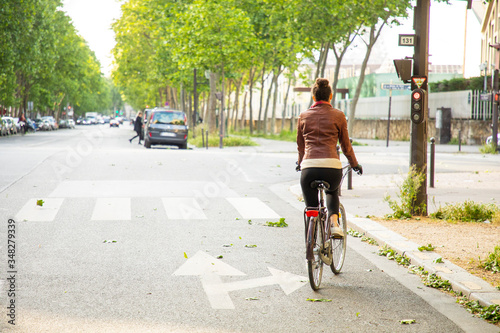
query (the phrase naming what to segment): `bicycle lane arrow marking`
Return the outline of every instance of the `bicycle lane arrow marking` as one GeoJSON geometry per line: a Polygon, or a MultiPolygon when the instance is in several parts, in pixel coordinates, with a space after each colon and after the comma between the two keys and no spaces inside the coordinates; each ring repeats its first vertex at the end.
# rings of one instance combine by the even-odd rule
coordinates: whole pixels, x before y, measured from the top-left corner
{"type": "Polygon", "coordinates": [[[272,275],[266,277],[223,283],[220,276],[241,276],[246,274],[219,260],[203,252],[199,251],[191,258],[186,261],[173,275],[183,276],[200,276],[203,288],[213,309],[235,309],[234,305],[229,295],[230,291],[242,290],[271,285],[278,284],[287,296],[307,283],[307,278],[269,267],[268,268],[272,275]]]}

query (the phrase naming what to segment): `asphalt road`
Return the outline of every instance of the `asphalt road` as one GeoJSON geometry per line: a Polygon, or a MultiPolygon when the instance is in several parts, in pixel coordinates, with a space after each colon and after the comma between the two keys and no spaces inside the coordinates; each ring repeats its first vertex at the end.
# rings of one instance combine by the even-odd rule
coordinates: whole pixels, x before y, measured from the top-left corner
{"type": "MultiPolygon", "coordinates": [[[[496,328],[472,317],[448,296],[423,286],[416,277],[374,253],[377,249],[348,237],[348,254],[342,274],[335,276],[325,267],[321,289],[314,293],[308,285],[303,232],[302,205],[288,189],[300,176],[293,170],[296,157],[293,144],[262,141],[259,147],[178,150],[160,147],[149,150],[127,140],[134,132],[127,124],[118,129],[105,126],[95,126],[0,139],[0,252],[2,282],[0,332],[330,332],[499,332],[496,328]],[[288,228],[272,228],[265,226],[266,221],[276,222],[284,217],[288,228]],[[413,325],[401,325],[403,319],[416,320],[413,325]],[[332,300],[327,302],[311,302],[307,299],[332,300]],[[37,200],[44,200],[43,206],[37,206],[37,200]]],[[[405,168],[404,145],[383,151],[384,147],[370,145],[357,148],[370,177],[392,177],[405,168]]],[[[350,207],[370,205],[380,199],[381,193],[374,189],[363,203],[363,187],[358,183],[358,192],[349,192],[350,207]]]]}

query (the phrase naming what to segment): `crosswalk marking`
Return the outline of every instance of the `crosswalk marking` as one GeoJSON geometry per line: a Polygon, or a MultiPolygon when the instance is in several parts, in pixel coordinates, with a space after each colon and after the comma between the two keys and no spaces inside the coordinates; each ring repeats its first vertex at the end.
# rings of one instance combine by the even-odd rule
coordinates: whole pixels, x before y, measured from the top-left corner
{"type": "Polygon", "coordinates": [[[155,197],[159,198],[168,197],[200,197],[212,198],[238,196],[236,192],[232,190],[225,184],[221,182],[193,181],[143,181],[139,180],[127,181],[110,180],[108,181],[62,181],[57,187],[48,197],[81,198],[88,198],[109,197],[113,198],[140,197],[155,197]]]}
{"type": "Polygon", "coordinates": [[[243,218],[279,218],[279,215],[275,212],[259,199],[254,197],[248,198],[225,198],[234,206],[232,207],[236,208],[243,218]]]}
{"type": "Polygon", "coordinates": [[[97,198],[92,215],[91,220],[131,220],[131,198],[97,198]]]}
{"type": "MultiPolygon", "coordinates": [[[[216,207],[219,214],[222,207],[211,205],[210,200],[203,202],[203,208],[195,197],[163,197],[155,200],[161,199],[168,219],[175,220],[207,220],[207,212],[214,214],[216,207]]],[[[90,220],[96,221],[109,221],[132,220],[132,207],[131,203],[133,198],[129,197],[100,197],[93,199],[94,204],[90,220]]],[[[45,198],[43,206],[38,206],[36,198],[29,199],[16,216],[16,219],[20,221],[52,221],[56,218],[65,198],[45,198]]],[[[225,200],[227,206],[228,202],[237,211],[242,218],[255,219],[260,218],[275,219],[280,218],[278,214],[259,199],[255,197],[246,198],[230,197],[225,200]]]]}
{"type": "Polygon", "coordinates": [[[55,218],[65,198],[45,198],[39,199],[33,198],[28,200],[28,201],[18,213],[16,216],[16,220],[21,221],[53,221],[55,218]],[[38,200],[42,200],[44,202],[41,206],[36,204],[38,200]]]}
{"type": "Polygon", "coordinates": [[[205,214],[195,198],[162,198],[163,204],[167,215],[169,219],[181,219],[185,220],[198,219],[207,219],[205,214]]]}

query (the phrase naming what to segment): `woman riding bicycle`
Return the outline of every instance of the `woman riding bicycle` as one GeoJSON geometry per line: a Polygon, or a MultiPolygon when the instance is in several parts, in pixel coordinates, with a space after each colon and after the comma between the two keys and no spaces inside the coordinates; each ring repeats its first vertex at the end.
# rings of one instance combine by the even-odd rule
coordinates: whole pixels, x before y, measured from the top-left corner
{"type": "Polygon", "coordinates": [[[343,231],[338,224],[339,201],[338,194],[338,187],[342,178],[342,165],[337,152],[337,142],[339,142],[343,152],[352,168],[358,173],[362,175],[362,167],[357,161],[349,139],[345,115],[339,110],[332,107],[330,103],[333,96],[332,90],[327,79],[317,78],[312,90],[312,96],[315,103],[307,110],[301,113],[299,117],[297,130],[298,162],[298,170],[302,169],[301,178],[301,186],[306,207],[318,207],[317,190],[311,187],[311,183],[315,180],[322,180],[328,182],[330,189],[326,191],[328,215],[331,228],[331,235],[335,237],[344,237],[343,231]]]}

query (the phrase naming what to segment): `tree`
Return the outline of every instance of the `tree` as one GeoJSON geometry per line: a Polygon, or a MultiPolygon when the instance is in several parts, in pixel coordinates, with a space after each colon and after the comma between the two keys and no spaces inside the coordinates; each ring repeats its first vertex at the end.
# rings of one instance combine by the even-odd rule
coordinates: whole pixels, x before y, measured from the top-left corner
{"type": "Polygon", "coordinates": [[[358,102],[365,76],[365,72],[372,49],[379,37],[383,28],[388,24],[398,24],[398,18],[408,17],[408,10],[411,4],[406,0],[393,0],[389,1],[385,0],[372,0],[366,4],[364,15],[365,16],[364,25],[369,27],[369,31],[366,41],[365,38],[361,38],[366,46],[366,53],[361,68],[360,75],[355,92],[354,96],[351,103],[348,126],[348,130],[352,135],[355,121],[355,113],[357,102],[358,102]]]}
{"type": "Polygon", "coordinates": [[[177,14],[175,24],[170,26],[169,35],[166,41],[172,48],[172,58],[178,65],[179,69],[190,69],[194,68],[207,70],[210,72],[209,123],[210,132],[215,130],[215,82],[217,78],[216,72],[222,74],[219,78],[223,80],[223,73],[230,68],[241,66],[251,51],[252,31],[248,18],[243,11],[231,5],[231,1],[221,1],[213,0],[209,1],[197,0],[183,8],[177,14]]]}

